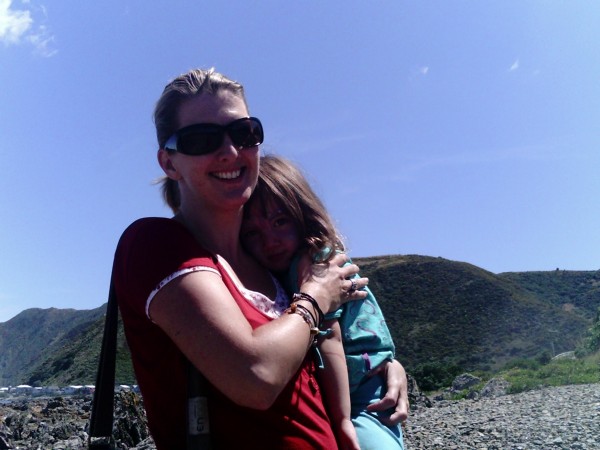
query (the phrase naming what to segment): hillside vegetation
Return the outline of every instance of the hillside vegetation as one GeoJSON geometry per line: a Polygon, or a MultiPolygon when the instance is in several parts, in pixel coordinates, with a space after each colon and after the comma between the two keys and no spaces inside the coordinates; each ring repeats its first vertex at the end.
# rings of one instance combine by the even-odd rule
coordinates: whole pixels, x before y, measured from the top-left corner
{"type": "MultiPolygon", "coordinates": [[[[514,360],[538,358],[575,349],[591,325],[600,303],[600,271],[577,272],[559,271],[493,274],[470,264],[438,258],[412,255],[353,258],[360,265],[362,274],[370,278],[370,285],[380,304],[397,347],[397,357],[419,381],[419,374],[438,372],[457,373],[465,371],[495,371],[514,360]]],[[[0,386],[23,384],[40,385],[94,384],[103,329],[105,305],[99,308],[88,311],[48,309],[27,310],[0,326],[0,386]]],[[[130,385],[134,380],[129,354],[121,328],[120,333],[116,382],[130,385]]]]}
{"type": "MultiPolygon", "coordinates": [[[[439,258],[409,255],[405,256],[390,256],[355,259],[364,275],[370,277],[370,286],[378,299],[397,347],[398,358],[405,363],[408,370],[414,371],[420,365],[433,363],[454,366],[457,372],[473,370],[496,370],[512,359],[533,357],[545,351],[554,354],[574,349],[591,323],[589,316],[576,309],[565,308],[557,296],[550,300],[534,291],[529,284],[522,286],[514,276],[496,275],[467,263],[455,262],[439,258]]],[[[585,298],[574,300],[591,311],[600,306],[600,297],[586,294],[585,298]]],[[[586,272],[589,280],[600,279],[598,272],[586,272]]],[[[555,272],[540,272],[547,277],[555,277],[555,272]]],[[[548,281],[548,292],[552,291],[548,281]]]]}
{"type": "Polygon", "coordinates": [[[600,271],[593,272],[583,271],[567,271],[558,269],[550,272],[514,272],[501,274],[501,276],[518,284],[524,289],[543,300],[567,311],[571,311],[591,320],[597,313],[597,308],[600,303],[600,271]]]}
{"type": "Polygon", "coordinates": [[[69,341],[79,339],[82,331],[103,316],[105,308],[102,307],[85,311],[70,309],[28,309],[5,323],[0,323],[0,386],[25,382],[24,376],[26,372],[39,363],[43,355],[52,355],[59,351],[69,341]]]}
{"type": "MultiPolygon", "coordinates": [[[[104,327],[104,315],[97,320],[73,331],[61,347],[54,352],[43,355],[35,365],[26,372],[27,384],[34,386],[49,385],[63,386],[77,384],[95,384],[95,377],[97,372],[104,327]]],[[[135,379],[131,359],[124,335],[122,323],[120,323],[118,334],[117,361],[115,379],[118,384],[135,384],[135,379]]]]}

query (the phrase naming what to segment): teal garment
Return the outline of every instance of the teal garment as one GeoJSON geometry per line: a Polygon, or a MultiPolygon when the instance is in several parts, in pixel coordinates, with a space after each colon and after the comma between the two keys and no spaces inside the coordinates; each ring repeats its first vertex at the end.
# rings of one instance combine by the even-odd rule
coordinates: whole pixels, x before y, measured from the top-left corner
{"type": "Polygon", "coordinates": [[[391,426],[387,426],[379,420],[379,416],[392,414],[393,410],[383,413],[367,412],[367,406],[382,398],[385,393],[385,388],[382,377],[376,376],[370,378],[355,391],[351,397],[351,420],[355,428],[360,445],[361,450],[404,450],[404,446],[402,429],[399,425],[391,426]]]}
{"type": "MultiPolygon", "coordinates": [[[[337,318],[341,327],[343,345],[346,357],[351,395],[367,378],[369,371],[387,360],[394,359],[395,349],[392,338],[380,308],[373,294],[368,288],[364,288],[368,294],[365,299],[349,302],[333,313],[326,315],[328,319],[337,318]]],[[[293,260],[284,283],[286,288],[290,292],[296,292],[298,288],[297,269],[299,258],[298,254],[293,260]]]]}

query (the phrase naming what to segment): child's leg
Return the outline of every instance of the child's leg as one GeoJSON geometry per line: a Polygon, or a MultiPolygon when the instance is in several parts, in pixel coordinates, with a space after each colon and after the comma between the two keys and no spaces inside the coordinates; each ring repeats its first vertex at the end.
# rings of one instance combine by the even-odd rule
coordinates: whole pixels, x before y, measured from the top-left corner
{"type": "Polygon", "coordinates": [[[388,427],[380,422],[377,418],[364,411],[352,417],[352,422],[355,428],[360,445],[361,450],[404,450],[402,430],[399,426],[392,427],[388,427]]]}
{"type": "Polygon", "coordinates": [[[382,413],[371,413],[366,411],[366,406],[380,399],[384,394],[383,379],[379,376],[374,376],[361,385],[358,389],[351,394],[352,409],[351,414],[352,421],[355,427],[360,444],[362,450],[404,450],[403,437],[400,426],[389,427],[383,424],[378,420],[377,415],[382,413]]]}

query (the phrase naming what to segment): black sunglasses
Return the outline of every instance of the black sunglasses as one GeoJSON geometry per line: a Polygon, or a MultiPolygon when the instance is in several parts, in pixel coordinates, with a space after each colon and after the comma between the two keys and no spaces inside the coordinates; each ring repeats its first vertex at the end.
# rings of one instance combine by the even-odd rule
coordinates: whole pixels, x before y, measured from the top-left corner
{"type": "Polygon", "coordinates": [[[177,152],[188,155],[201,155],[208,154],[217,150],[221,147],[226,132],[234,145],[239,148],[251,148],[263,143],[264,139],[264,134],[262,125],[259,119],[252,117],[247,117],[235,120],[226,125],[221,125],[209,123],[203,123],[191,125],[183,128],[174,133],[165,143],[164,148],[168,151],[177,152]]]}

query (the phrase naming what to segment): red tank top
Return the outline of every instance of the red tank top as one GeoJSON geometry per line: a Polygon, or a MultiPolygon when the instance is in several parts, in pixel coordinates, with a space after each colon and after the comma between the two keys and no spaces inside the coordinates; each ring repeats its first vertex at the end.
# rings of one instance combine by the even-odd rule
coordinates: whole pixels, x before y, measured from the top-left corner
{"type": "MultiPolygon", "coordinates": [[[[173,220],[161,218],[146,218],[134,222],[123,234],[117,248],[113,276],[121,313],[138,383],[142,393],[151,433],[159,450],[184,449],[186,436],[186,359],[165,333],[149,319],[146,313],[146,305],[149,295],[164,280],[178,271],[193,267],[199,267],[217,271],[251,326],[255,328],[272,320],[244,298],[216,257],[202,248],[184,226],[173,220]]],[[[214,388],[209,393],[209,416],[212,442],[215,449],[336,449],[337,446],[315,377],[315,364],[308,355],[298,371],[271,407],[267,411],[238,406],[214,388]]]]}

